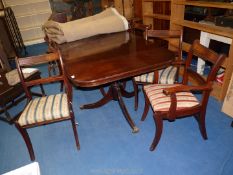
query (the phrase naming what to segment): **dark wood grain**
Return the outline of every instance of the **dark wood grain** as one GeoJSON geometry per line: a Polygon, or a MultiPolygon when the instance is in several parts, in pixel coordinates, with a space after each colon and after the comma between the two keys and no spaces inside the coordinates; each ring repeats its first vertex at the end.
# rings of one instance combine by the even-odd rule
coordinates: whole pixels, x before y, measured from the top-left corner
{"type": "Polygon", "coordinates": [[[120,32],[120,33],[101,35],[94,37],[89,38],[71,43],[65,44],[59,46],[64,57],[65,69],[69,78],[75,85],[83,87],[90,87],[97,86],[131,77],[165,67],[170,64],[174,59],[174,53],[170,51],[166,48],[160,47],[154,42],[147,41],[141,36],[126,32],[120,32]]]}

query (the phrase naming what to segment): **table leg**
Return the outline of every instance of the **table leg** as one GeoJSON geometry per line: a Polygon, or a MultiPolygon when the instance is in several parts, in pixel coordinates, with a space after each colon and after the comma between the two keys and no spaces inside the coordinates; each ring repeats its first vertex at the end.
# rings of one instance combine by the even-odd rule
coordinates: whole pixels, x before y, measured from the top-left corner
{"type": "Polygon", "coordinates": [[[121,95],[124,97],[129,98],[134,96],[134,92],[127,92],[125,89],[125,85],[119,84],[121,95]]]}
{"type": "Polygon", "coordinates": [[[98,101],[94,103],[82,105],[81,104],[80,109],[91,109],[103,106],[104,105],[109,102],[109,101],[114,100],[118,101],[120,107],[123,113],[125,118],[129,124],[132,129],[133,129],[132,132],[135,133],[139,132],[139,128],[136,127],[128,112],[123,100],[122,96],[125,97],[129,98],[133,96],[134,96],[134,94],[133,92],[129,93],[130,92],[125,91],[124,86],[119,82],[114,82],[114,83],[110,85],[108,92],[105,94],[101,93],[104,95],[103,98],[98,101]]]}
{"type": "Polygon", "coordinates": [[[103,98],[102,98],[98,101],[97,102],[83,105],[80,106],[80,109],[91,109],[100,107],[104,105],[110,101],[113,100],[112,93],[112,89],[111,86],[106,94],[102,94],[104,95],[103,98]]]}
{"type": "MultiPolygon", "coordinates": [[[[122,92],[121,85],[120,86],[118,82],[115,82],[113,86],[116,96],[116,97],[118,101],[120,106],[125,118],[129,124],[130,126],[133,130],[132,132],[135,133],[139,132],[139,128],[136,127],[133,121],[130,116],[126,107],[122,98],[121,90],[122,92]]],[[[125,92],[127,91],[122,91],[125,92]]]]}

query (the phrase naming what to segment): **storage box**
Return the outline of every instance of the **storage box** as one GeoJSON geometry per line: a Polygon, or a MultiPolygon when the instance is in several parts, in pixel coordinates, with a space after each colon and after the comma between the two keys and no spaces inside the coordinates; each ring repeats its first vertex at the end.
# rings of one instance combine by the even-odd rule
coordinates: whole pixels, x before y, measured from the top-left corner
{"type": "Polygon", "coordinates": [[[223,112],[232,117],[233,119],[233,76],[232,74],[231,78],[228,88],[227,93],[225,97],[224,102],[222,108],[222,112],[223,112]]]}
{"type": "Polygon", "coordinates": [[[40,175],[40,171],[38,162],[34,162],[32,163],[31,163],[27,165],[14,170],[6,173],[2,175],[40,175]]]}

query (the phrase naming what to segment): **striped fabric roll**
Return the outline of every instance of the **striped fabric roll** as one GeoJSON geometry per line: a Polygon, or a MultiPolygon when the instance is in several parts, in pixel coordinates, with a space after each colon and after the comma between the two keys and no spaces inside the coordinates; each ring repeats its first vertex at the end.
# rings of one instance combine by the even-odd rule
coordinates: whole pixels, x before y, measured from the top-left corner
{"type": "Polygon", "coordinates": [[[61,94],[52,95],[44,97],[36,98],[31,101],[30,102],[24,110],[18,120],[19,126],[23,126],[40,122],[48,121],[65,117],[69,117],[69,112],[67,96],[67,95],[63,93],[61,94]]]}
{"type": "MultiPolygon", "coordinates": [[[[154,84],[152,85],[148,85],[144,86],[144,89],[147,96],[154,111],[168,111],[170,107],[171,103],[171,101],[170,96],[166,96],[163,92],[164,87],[165,88],[179,86],[178,84],[174,85],[168,84],[154,84]]],[[[199,104],[199,102],[195,96],[190,92],[178,92],[177,94],[176,92],[177,102],[177,110],[182,109],[193,107],[199,104]]]]}
{"type": "MultiPolygon", "coordinates": [[[[159,82],[157,83],[162,84],[174,84],[176,76],[177,71],[177,67],[171,66],[168,67],[164,69],[159,70],[159,82]]],[[[149,83],[153,83],[154,81],[154,72],[150,72],[152,73],[149,73],[137,76],[138,77],[134,77],[134,80],[137,82],[149,83]]]]}

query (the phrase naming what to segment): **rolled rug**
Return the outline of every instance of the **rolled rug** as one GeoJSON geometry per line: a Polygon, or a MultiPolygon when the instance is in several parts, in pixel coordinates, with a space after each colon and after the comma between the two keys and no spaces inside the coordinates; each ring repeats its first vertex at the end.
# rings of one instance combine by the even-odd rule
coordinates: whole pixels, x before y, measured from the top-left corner
{"type": "Polygon", "coordinates": [[[100,34],[111,33],[113,33],[128,30],[128,22],[124,17],[119,14],[115,8],[109,8],[104,11],[96,15],[77,20],[71,21],[66,23],[62,23],[54,22],[54,24],[51,22],[47,22],[43,27],[46,33],[49,38],[50,39],[59,44],[63,42],[69,42],[89,37],[100,34]],[[56,38],[60,38],[60,40],[58,41],[54,39],[56,38]],[[56,35],[64,35],[64,37],[62,36],[53,36],[56,35]]]}

